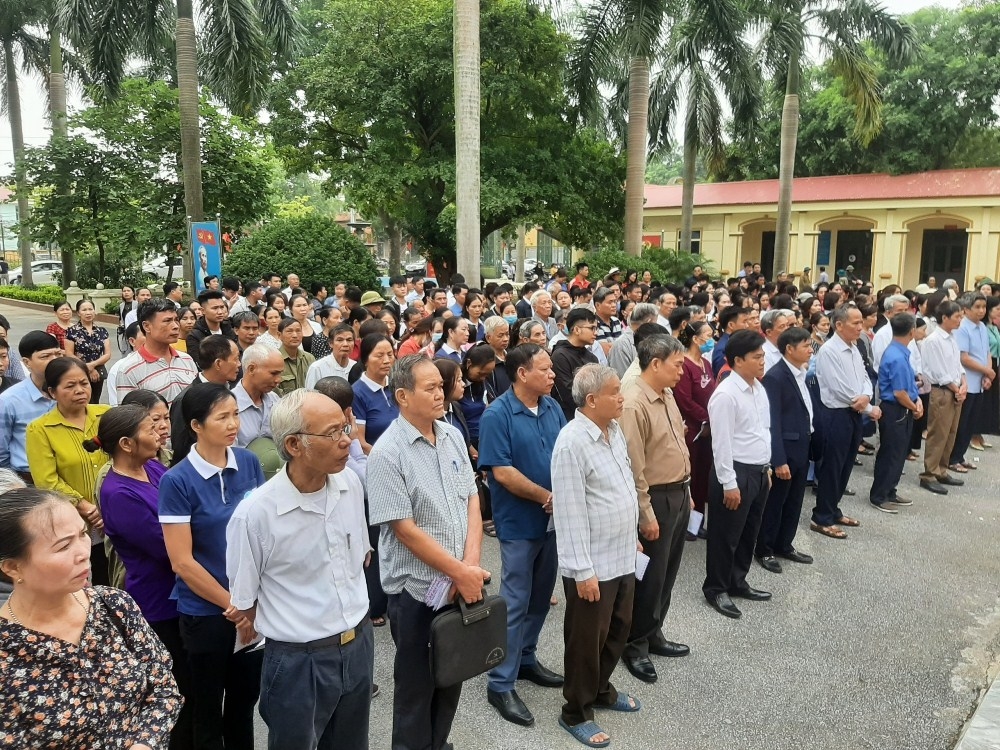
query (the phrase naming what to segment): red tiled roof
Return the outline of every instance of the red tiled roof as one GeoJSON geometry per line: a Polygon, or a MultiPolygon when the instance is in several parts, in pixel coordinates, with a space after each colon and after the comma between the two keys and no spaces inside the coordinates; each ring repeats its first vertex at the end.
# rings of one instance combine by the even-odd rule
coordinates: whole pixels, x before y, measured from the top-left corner
{"type": "Polygon", "coordinates": [[[0,185],[0,203],[6,203],[12,198],[13,194],[12,190],[0,185]]]}
{"type": "MultiPolygon", "coordinates": [[[[797,203],[841,201],[971,197],[1000,195],[1000,169],[993,168],[943,170],[903,175],[874,174],[797,178],[793,181],[793,200],[797,203]]],[[[776,204],[778,199],[778,179],[759,181],[706,183],[695,185],[695,206],[776,204]]],[[[681,208],[682,185],[669,186],[645,185],[646,209],[669,208],[681,208]]]]}

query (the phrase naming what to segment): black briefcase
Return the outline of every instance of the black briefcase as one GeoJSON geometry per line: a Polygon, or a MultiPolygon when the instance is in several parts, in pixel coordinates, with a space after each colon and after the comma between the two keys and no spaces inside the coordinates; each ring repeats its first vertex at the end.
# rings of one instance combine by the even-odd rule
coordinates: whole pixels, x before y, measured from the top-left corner
{"type": "Polygon", "coordinates": [[[460,596],[458,605],[449,606],[432,620],[430,631],[430,666],[436,687],[446,687],[454,685],[488,671],[505,661],[507,651],[507,604],[501,595],[485,595],[482,601],[469,605],[460,596]]]}

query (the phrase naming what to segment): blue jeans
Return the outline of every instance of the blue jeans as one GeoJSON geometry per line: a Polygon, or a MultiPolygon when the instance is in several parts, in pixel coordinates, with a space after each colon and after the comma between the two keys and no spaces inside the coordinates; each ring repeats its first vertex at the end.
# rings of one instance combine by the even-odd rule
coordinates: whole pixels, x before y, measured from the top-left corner
{"type": "Polygon", "coordinates": [[[261,683],[260,713],[268,727],[268,747],[272,750],[337,750],[344,748],[363,750],[369,747],[369,711],[372,687],[374,644],[373,628],[366,616],[358,627],[357,637],[349,644],[288,644],[266,641],[261,683]]]}
{"type": "Polygon", "coordinates": [[[502,580],[500,592],[507,604],[507,657],[503,663],[489,672],[488,689],[499,692],[513,690],[520,666],[533,666],[536,662],[535,654],[540,633],[551,606],[550,601],[557,575],[557,554],[555,531],[540,539],[501,541],[502,580]]]}

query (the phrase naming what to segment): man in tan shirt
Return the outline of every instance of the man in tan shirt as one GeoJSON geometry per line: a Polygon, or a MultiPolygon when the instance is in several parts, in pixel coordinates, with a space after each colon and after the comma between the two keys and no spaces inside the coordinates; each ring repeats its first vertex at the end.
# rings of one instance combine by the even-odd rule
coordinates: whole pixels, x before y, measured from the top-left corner
{"type": "Polygon", "coordinates": [[[675,657],[689,654],[688,646],[666,640],[662,630],[682,556],[686,531],[692,505],[689,488],[691,467],[688,449],[684,440],[684,423],[671,391],[682,376],[685,351],[678,339],[665,335],[655,335],[641,341],[637,348],[641,376],[625,393],[625,402],[620,424],[626,439],[639,502],[639,531],[643,550],[650,560],[642,580],[636,583],[631,630],[623,657],[624,664],[636,678],[651,684],[657,680],[657,672],[648,655],[675,657]]]}

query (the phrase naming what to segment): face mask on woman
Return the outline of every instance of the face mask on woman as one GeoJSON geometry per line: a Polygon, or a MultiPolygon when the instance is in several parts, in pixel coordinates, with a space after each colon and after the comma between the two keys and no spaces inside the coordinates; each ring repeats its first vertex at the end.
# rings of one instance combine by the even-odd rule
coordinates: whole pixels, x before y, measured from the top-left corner
{"type": "Polygon", "coordinates": [[[431,338],[433,343],[437,343],[441,338],[443,333],[439,332],[435,332],[437,333],[432,333],[431,338]]]}
{"type": "Polygon", "coordinates": [[[714,349],[715,345],[715,341],[712,339],[710,339],[704,343],[700,345],[700,352],[704,354],[711,353],[714,349]]]}
{"type": "Polygon", "coordinates": [[[814,331],[814,335],[821,341],[825,341],[827,339],[828,333],[818,329],[814,331]]]}
{"type": "Polygon", "coordinates": [[[506,315],[502,318],[510,325],[514,325],[518,319],[516,315],[506,315]]]}

